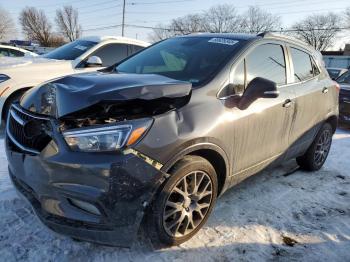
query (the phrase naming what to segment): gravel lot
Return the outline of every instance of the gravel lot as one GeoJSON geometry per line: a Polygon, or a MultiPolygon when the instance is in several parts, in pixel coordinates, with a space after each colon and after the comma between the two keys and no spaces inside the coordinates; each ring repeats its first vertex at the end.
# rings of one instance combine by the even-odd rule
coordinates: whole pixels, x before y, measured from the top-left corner
{"type": "Polygon", "coordinates": [[[138,261],[267,261],[350,261],[350,130],[340,130],[336,133],[330,155],[324,168],[318,172],[308,173],[299,171],[288,173],[295,166],[292,162],[273,170],[266,171],[247,180],[229,191],[220,199],[207,224],[192,240],[178,247],[154,251],[146,241],[139,241],[130,249],[106,247],[88,243],[76,242],[67,237],[53,233],[39,222],[28,205],[16,195],[8,177],[7,163],[3,147],[3,135],[0,136],[0,261],[138,261]]]}

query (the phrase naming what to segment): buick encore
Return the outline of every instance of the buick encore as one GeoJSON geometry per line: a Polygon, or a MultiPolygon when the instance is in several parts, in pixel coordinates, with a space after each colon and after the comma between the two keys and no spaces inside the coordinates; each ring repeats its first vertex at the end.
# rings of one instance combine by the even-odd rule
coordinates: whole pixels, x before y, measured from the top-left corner
{"type": "Polygon", "coordinates": [[[294,157],[302,169],[312,171],[320,169],[326,160],[337,124],[339,90],[326,71],[319,53],[297,40],[275,35],[198,34],[172,38],[155,44],[113,66],[101,71],[67,76],[44,83],[25,93],[19,102],[13,104],[9,112],[6,135],[6,148],[10,176],[17,190],[30,202],[41,221],[51,229],[77,239],[118,246],[130,246],[141,227],[155,245],[167,246],[180,244],[189,239],[205,224],[217,200],[227,189],[267,167],[271,167],[294,157]]]}

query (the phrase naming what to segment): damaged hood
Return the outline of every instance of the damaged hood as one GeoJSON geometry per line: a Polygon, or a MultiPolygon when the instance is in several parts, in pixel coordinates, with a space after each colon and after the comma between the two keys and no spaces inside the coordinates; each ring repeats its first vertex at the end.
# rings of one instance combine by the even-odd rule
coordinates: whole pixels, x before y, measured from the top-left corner
{"type": "Polygon", "coordinates": [[[30,111],[41,114],[48,115],[60,118],[102,102],[108,102],[115,103],[133,100],[137,103],[137,100],[156,100],[161,98],[174,99],[188,96],[191,92],[192,84],[188,82],[179,81],[164,76],[151,74],[134,74],[93,72],[95,73],[89,73],[66,76],[52,81],[32,89],[23,96],[21,100],[21,106],[30,111]]]}

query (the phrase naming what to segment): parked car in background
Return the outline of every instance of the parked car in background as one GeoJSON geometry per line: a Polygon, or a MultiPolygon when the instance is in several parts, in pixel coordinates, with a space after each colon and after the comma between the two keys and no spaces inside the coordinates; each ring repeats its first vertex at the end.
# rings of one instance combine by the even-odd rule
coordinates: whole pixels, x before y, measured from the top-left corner
{"type": "Polygon", "coordinates": [[[340,68],[326,68],[330,77],[331,77],[331,79],[335,80],[340,76],[343,74],[348,71],[348,69],[340,68]]]}
{"type": "Polygon", "coordinates": [[[350,124],[350,71],[347,71],[347,72],[343,74],[338,78],[336,80],[340,86],[339,105],[339,118],[340,122],[344,124],[349,126],[350,124]]]}
{"type": "Polygon", "coordinates": [[[148,237],[157,245],[178,245],[191,238],[205,223],[215,204],[217,198],[229,188],[265,168],[295,157],[302,169],[311,171],[320,169],[326,160],[337,124],[338,112],[338,90],[335,82],[330,79],[318,52],[297,40],[271,34],[253,35],[218,34],[197,34],[168,39],[158,43],[115,65],[101,71],[62,77],[45,83],[26,92],[20,102],[12,105],[7,123],[6,148],[10,176],[15,186],[31,203],[36,213],[47,226],[56,231],[80,239],[111,245],[129,246],[135,238],[142,220],[148,237]]]}
{"type": "Polygon", "coordinates": [[[340,56],[334,55],[323,55],[323,58],[326,68],[350,68],[350,56],[346,56],[344,55],[340,56]]]}
{"type": "Polygon", "coordinates": [[[4,45],[0,45],[0,58],[5,57],[20,57],[29,56],[33,57],[38,56],[37,54],[27,50],[20,48],[12,46],[4,45]]]}
{"type": "Polygon", "coordinates": [[[112,65],[148,46],[149,44],[139,40],[120,37],[85,37],[62,46],[42,56],[5,59],[0,60],[0,120],[6,118],[10,104],[21,96],[27,90],[42,82],[69,74],[93,71],[112,65]]]}

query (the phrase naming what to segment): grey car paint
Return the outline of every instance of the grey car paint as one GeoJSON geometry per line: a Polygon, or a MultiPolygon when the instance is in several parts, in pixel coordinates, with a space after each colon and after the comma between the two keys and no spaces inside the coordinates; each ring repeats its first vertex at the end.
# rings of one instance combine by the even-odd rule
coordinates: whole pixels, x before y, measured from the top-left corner
{"type": "Polygon", "coordinates": [[[258,38],[250,44],[233,58],[214,80],[205,86],[194,90],[190,102],[185,106],[177,110],[160,116],[156,116],[154,125],[142,142],[136,146],[136,149],[165,164],[164,171],[184,155],[200,150],[207,149],[215,151],[225,162],[227,168],[223,178],[225,182],[221,189],[224,189],[238,183],[247,177],[256,173],[277,160],[294,157],[303,153],[310,145],[321,123],[327,120],[336,119],[338,115],[338,94],[333,81],[329,79],[328,75],[319,60],[318,54],[302,45],[284,39],[280,41],[276,39],[263,39],[258,38]],[[239,61],[258,46],[267,43],[275,43],[283,45],[288,66],[287,75],[287,84],[279,87],[280,95],[276,98],[264,98],[256,100],[246,109],[242,110],[229,98],[221,100],[217,97],[218,91],[230,83],[230,74],[239,61]],[[318,76],[300,83],[292,83],[293,70],[289,53],[289,46],[293,46],[306,51],[316,60],[321,72],[318,76]],[[324,88],[328,88],[328,92],[323,92],[324,88]],[[285,105],[291,100],[290,106],[285,105]]]}

